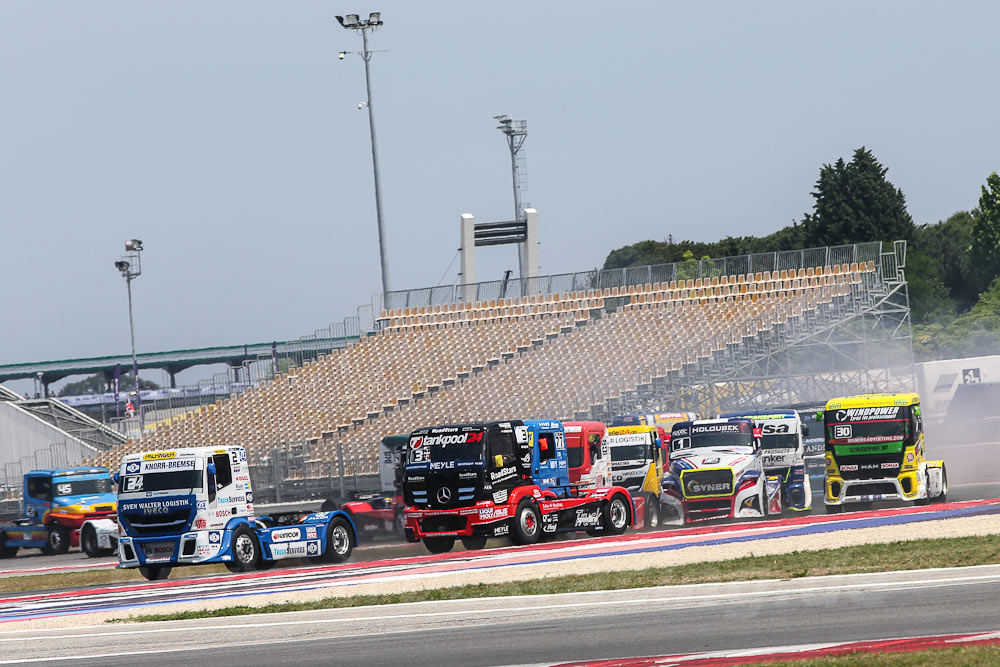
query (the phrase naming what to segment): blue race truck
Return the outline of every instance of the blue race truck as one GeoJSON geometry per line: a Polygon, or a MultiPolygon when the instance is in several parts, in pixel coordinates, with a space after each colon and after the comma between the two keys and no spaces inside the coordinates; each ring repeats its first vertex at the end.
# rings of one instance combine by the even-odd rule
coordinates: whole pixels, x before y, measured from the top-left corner
{"type": "Polygon", "coordinates": [[[256,517],[246,452],[242,446],[223,447],[201,447],[130,454],[123,458],[116,480],[118,484],[119,568],[137,568],[148,581],[166,579],[174,566],[222,562],[232,573],[269,569],[282,559],[307,558],[314,563],[337,563],[347,560],[357,542],[356,528],[350,517],[342,511],[307,513],[294,512],[256,517]]]}
{"type": "Polygon", "coordinates": [[[0,524],[0,558],[13,558],[21,548],[36,548],[49,555],[66,553],[71,547],[81,546],[89,557],[113,554],[117,533],[115,521],[116,500],[109,471],[102,467],[77,467],[71,468],[32,471],[24,475],[21,516],[0,524]]]}

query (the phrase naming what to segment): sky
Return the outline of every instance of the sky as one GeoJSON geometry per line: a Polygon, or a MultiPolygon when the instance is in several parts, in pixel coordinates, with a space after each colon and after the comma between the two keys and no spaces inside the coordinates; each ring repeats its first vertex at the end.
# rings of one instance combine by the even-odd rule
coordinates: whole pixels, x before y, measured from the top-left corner
{"type": "MultiPolygon", "coordinates": [[[[993,2],[527,2],[379,2],[370,6],[301,0],[0,2],[0,364],[129,353],[126,284],[114,266],[130,237],[143,240],[142,276],[133,281],[138,352],[293,339],[353,314],[381,288],[370,142],[360,36],[337,25],[335,14],[381,12],[385,25],[370,37],[372,88],[392,289],[455,283],[460,213],[473,213],[480,222],[513,217],[510,155],[493,117],[504,112],[526,121],[527,199],[538,209],[541,274],[600,268],[610,250],[646,239],[704,240],[772,232],[809,212],[820,167],[865,146],[883,163],[919,225],[974,207],[987,174],[1000,168],[1000,133],[995,132],[1000,86],[995,71],[1000,4],[993,2]]],[[[518,264],[512,245],[477,250],[478,279],[497,279],[518,264]]]]}

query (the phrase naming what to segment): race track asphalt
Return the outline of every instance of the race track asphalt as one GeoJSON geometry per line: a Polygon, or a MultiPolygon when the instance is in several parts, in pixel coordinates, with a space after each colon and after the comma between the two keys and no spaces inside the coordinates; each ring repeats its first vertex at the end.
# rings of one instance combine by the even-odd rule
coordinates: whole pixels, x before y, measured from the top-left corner
{"type": "Polygon", "coordinates": [[[59,657],[50,664],[110,665],[157,665],[186,666],[191,664],[392,666],[423,665],[436,667],[532,664],[841,641],[998,630],[997,600],[1000,595],[1000,564],[978,567],[727,584],[712,584],[593,593],[437,602],[153,624],[100,626],[59,630],[0,632],[1,663],[59,657]]]}

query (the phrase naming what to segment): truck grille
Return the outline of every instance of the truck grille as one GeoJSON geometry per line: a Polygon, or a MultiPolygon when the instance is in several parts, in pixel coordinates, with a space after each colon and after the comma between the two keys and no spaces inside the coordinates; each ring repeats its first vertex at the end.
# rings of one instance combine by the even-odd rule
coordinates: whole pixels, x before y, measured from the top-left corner
{"type": "Polygon", "coordinates": [[[732,501],[728,498],[716,499],[693,500],[689,501],[686,507],[686,513],[690,521],[700,521],[728,517],[732,514],[732,501]]]}
{"type": "Polygon", "coordinates": [[[94,507],[94,512],[101,513],[108,512],[112,512],[115,508],[111,505],[99,505],[94,507]]]}
{"type": "Polygon", "coordinates": [[[437,532],[454,532],[463,530],[466,526],[466,518],[462,516],[456,516],[452,515],[450,516],[429,517],[421,520],[420,525],[421,531],[426,533],[437,532]]]}
{"type": "Polygon", "coordinates": [[[133,515],[123,515],[122,518],[137,536],[174,535],[185,532],[189,524],[190,508],[181,508],[165,514],[148,516],[139,514],[133,515]]]}
{"type": "Polygon", "coordinates": [[[898,494],[895,484],[888,482],[872,482],[874,483],[851,484],[848,489],[849,496],[874,495],[898,494]]]}
{"type": "Polygon", "coordinates": [[[681,479],[684,497],[715,496],[725,496],[732,495],[734,487],[733,478],[733,473],[731,469],[723,469],[719,470],[686,470],[681,473],[681,479]]]}

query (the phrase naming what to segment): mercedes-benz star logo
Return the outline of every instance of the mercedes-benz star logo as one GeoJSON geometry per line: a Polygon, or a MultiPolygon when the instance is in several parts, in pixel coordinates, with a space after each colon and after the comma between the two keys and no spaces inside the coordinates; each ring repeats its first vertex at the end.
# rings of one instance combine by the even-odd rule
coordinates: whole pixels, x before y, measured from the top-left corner
{"type": "Polygon", "coordinates": [[[436,495],[437,499],[440,504],[447,504],[451,500],[452,496],[451,490],[447,487],[441,487],[438,491],[436,495]]]}

